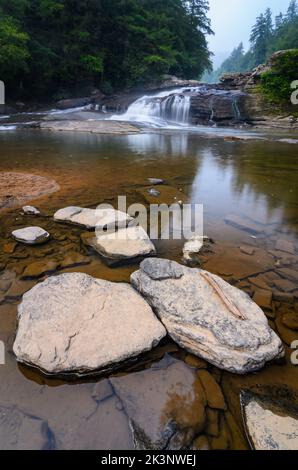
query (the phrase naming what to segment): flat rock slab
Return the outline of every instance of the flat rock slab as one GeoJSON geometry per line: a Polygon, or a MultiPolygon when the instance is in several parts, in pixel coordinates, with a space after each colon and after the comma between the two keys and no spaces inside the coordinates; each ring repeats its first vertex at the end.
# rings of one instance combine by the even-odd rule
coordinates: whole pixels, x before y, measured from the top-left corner
{"type": "Polygon", "coordinates": [[[85,375],[104,369],[115,367],[121,362],[152,349],[166,334],[165,328],[156,318],[148,304],[135,291],[130,285],[107,282],[84,274],[72,273],[49,278],[25,294],[18,310],[18,329],[13,349],[18,361],[36,367],[48,374],[66,374],[85,375]]]}
{"type": "Polygon", "coordinates": [[[0,434],[1,450],[48,450],[54,447],[54,437],[46,422],[23,411],[13,406],[0,405],[0,434]]]}
{"type": "Polygon", "coordinates": [[[16,207],[26,202],[55,192],[60,189],[59,185],[53,180],[42,176],[15,172],[0,172],[0,208],[12,207],[16,207]]]}
{"type": "Polygon", "coordinates": [[[278,337],[270,327],[264,313],[251,299],[247,294],[231,286],[220,278],[205,271],[197,269],[190,269],[172,261],[150,258],[141,263],[140,270],[132,274],[131,283],[144,297],[149,303],[162,321],[173,340],[193,354],[199,356],[218,367],[236,373],[243,374],[261,369],[267,362],[280,357],[284,354],[282,343],[278,337]]]}
{"type": "Polygon", "coordinates": [[[106,121],[102,120],[90,121],[80,121],[70,120],[68,121],[52,121],[44,122],[40,124],[40,128],[45,130],[56,131],[63,131],[84,132],[98,134],[112,134],[116,135],[123,134],[131,134],[140,133],[140,129],[130,124],[124,122],[116,121],[106,121]]]}
{"type": "Polygon", "coordinates": [[[157,365],[148,370],[110,379],[116,394],[120,399],[129,418],[136,449],[150,450],[171,448],[171,441],[175,440],[178,433],[184,434],[185,446],[190,445],[193,435],[189,434],[190,429],[195,433],[199,433],[203,430],[206,420],[205,408],[207,404],[204,390],[195,372],[184,364],[176,361],[169,364],[163,359],[164,365],[157,365]]]}
{"type": "Polygon", "coordinates": [[[248,437],[252,446],[256,450],[269,451],[276,450],[297,450],[298,446],[298,414],[296,413],[291,416],[288,412],[279,405],[271,401],[269,397],[267,399],[259,397],[254,394],[245,394],[242,398],[242,408],[245,425],[248,437]]]}
{"type": "Polygon", "coordinates": [[[91,209],[71,206],[57,211],[54,215],[54,220],[60,222],[64,222],[82,226],[88,229],[93,229],[97,228],[100,229],[107,228],[126,227],[129,222],[133,220],[129,215],[123,212],[112,209],[91,209]]]}
{"type": "Polygon", "coordinates": [[[48,241],[50,237],[49,233],[43,229],[39,227],[28,227],[22,229],[16,230],[12,232],[12,236],[19,242],[29,245],[35,245],[44,243],[48,241]]]}
{"type": "Polygon", "coordinates": [[[33,215],[37,216],[41,214],[41,213],[38,209],[33,206],[23,206],[22,211],[25,213],[23,214],[29,215],[33,215]]]}
{"type": "Polygon", "coordinates": [[[110,233],[99,236],[96,235],[89,239],[89,244],[101,255],[105,258],[118,261],[132,259],[154,255],[156,251],[154,246],[144,229],[141,227],[127,227],[129,228],[122,229],[114,233],[110,233]]]}
{"type": "Polygon", "coordinates": [[[245,231],[254,235],[260,234],[264,232],[264,225],[262,228],[262,225],[257,223],[246,217],[240,216],[235,214],[231,214],[226,216],[224,220],[225,220],[226,224],[230,225],[237,229],[245,231]]]}

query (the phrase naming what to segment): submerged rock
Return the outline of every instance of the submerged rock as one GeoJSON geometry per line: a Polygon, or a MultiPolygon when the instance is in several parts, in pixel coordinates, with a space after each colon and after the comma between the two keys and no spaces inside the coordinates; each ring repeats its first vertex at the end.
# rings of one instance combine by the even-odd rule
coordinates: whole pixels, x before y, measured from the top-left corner
{"type": "Polygon", "coordinates": [[[169,362],[165,358],[161,364],[152,367],[151,369],[114,378],[110,380],[116,393],[123,404],[126,413],[129,418],[136,449],[171,449],[179,436],[179,448],[184,448],[190,445],[195,435],[203,431],[206,421],[206,398],[204,390],[194,371],[181,362],[169,362]]]}
{"type": "Polygon", "coordinates": [[[220,278],[205,271],[184,267],[172,261],[157,259],[147,259],[141,263],[140,270],[132,274],[131,283],[146,299],[163,322],[170,336],[180,345],[195,355],[201,357],[218,367],[236,373],[243,374],[261,369],[267,362],[283,356],[283,347],[279,338],[269,326],[268,322],[263,312],[251,299],[247,294],[231,286],[220,278]]]}
{"type": "Polygon", "coordinates": [[[42,244],[48,241],[50,237],[49,233],[43,229],[39,227],[29,227],[17,230],[16,230],[12,232],[12,236],[19,242],[30,245],[42,244]]]}
{"type": "Polygon", "coordinates": [[[0,405],[0,434],[1,450],[48,450],[54,448],[54,437],[46,422],[39,418],[26,413],[16,407],[0,405]]]}
{"type": "Polygon", "coordinates": [[[13,349],[18,361],[36,367],[49,374],[68,374],[85,375],[103,369],[115,367],[121,362],[152,349],[166,334],[164,327],[156,318],[148,304],[127,284],[113,283],[91,277],[85,274],[71,273],[49,278],[26,293],[18,309],[18,329],[13,349]]]}
{"type": "Polygon", "coordinates": [[[144,229],[141,227],[127,227],[129,228],[122,229],[114,233],[107,234],[100,236],[84,237],[84,241],[108,261],[117,261],[133,260],[139,258],[143,258],[147,256],[154,255],[156,251],[154,246],[144,229]]]}
{"type": "Polygon", "coordinates": [[[256,450],[297,450],[298,446],[298,415],[297,410],[290,411],[282,406],[280,402],[273,401],[268,397],[262,397],[249,392],[244,392],[241,397],[243,416],[246,430],[251,446],[256,450]]]}
{"type": "Polygon", "coordinates": [[[71,224],[82,226],[88,229],[92,229],[96,228],[100,229],[107,228],[114,228],[118,226],[125,227],[129,222],[133,220],[129,215],[123,212],[115,210],[111,208],[103,209],[92,209],[77,207],[68,207],[57,211],[54,215],[54,221],[73,223],[71,224]]]}
{"type": "Polygon", "coordinates": [[[161,185],[165,184],[165,181],[163,179],[155,178],[149,178],[147,179],[150,184],[153,185],[161,185]]]}

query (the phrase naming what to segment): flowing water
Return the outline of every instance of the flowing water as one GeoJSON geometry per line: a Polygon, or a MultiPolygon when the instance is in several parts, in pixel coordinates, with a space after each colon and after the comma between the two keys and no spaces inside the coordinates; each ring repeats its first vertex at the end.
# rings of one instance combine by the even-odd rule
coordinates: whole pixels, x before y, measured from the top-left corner
{"type": "MultiPolygon", "coordinates": [[[[101,136],[73,133],[49,133],[36,130],[22,130],[0,133],[0,171],[26,172],[54,178],[60,186],[60,191],[32,202],[45,213],[40,219],[22,215],[18,208],[0,212],[0,264],[17,275],[8,297],[3,286],[0,308],[0,339],[6,345],[6,364],[0,366],[0,406],[15,406],[27,415],[39,418],[48,423],[47,434],[41,440],[32,444],[30,426],[24,436],[14,442],[15,447],[48,447],[70,449],[109,449],[130,448],[134,446],[125,399],[119,396],[116,389],[104,400],[98,399],[99,387],[107,385],[108,377],[69,383],[49,378],[17,364],[12,353],[17,309],[24,286],[16,283],[24,268],[34,261],[53,260],[60,263],[67,257],[86,252],[80,241],[81,229],[54,223],[51,217],[56,209],[70,205],[94,207],[103,201],[116,205],[118,195],[127,195],[128,203],[141,202],[148,205],[148,178],[163,178],[167,184],[155,188],[161,191],[155,202],[178,199],[204,204],[204,233],[216,242],[201,258],[202,265],[252,295],[256,289],[254,281],[258,278],[274,289],[272,282],[278,268],[284,265],[298,272],[298,170],[297,147],[283,136],[258,136],[261,140],[234,141],[226,137],[236,132],[226,130],[217,132],[213,129],[197,132],[187,129],[171,130],[171,125],[167,131],[150,131],[130,136],[101,136]],[[12,253],[8,248],[11,230],[36,223],[52,233],[52,240],[43,247],[17,247],[12,253]],[[231,215],[245,217],[247,226],[240,229],[226,223],[231,215]],[[282,239],[294,245],[295,253],[276,252],[276,245],[282,239]],[[249,246],[255,253],[249,256],[241,251],[241,246],[249,246]],[[249,224],[260,226],[259,233],[252,235],[249,224]]],[[[286,360],[279,364],[267,365],[263,371],[243,377],[235,376],[199,362],[168,340],[133,365],[126,366],[117,375],[123,382],[129,379],[127,387],[135,397],[134,419],[145,424],[145,431],[154,434],[150,417],[157,416],[156,427],[163,429],[165,417],[175,413],[176,422],[183,423],[181,447],[191,445],[186,431],[192,431],[192,442],[198,434],[205,436],[212,449],[238,449],[249,448],[241,419],[239,394],[241,390],[258,386],[287,386],[292,391],[298,391],[298,371],[290,360],[290,342],[298,337],[298,333],[285,327],[282,321],[283,315],[297,314],[297,288],[287,303],[274,300],[272,311],[268,313],[271,326],[278,331],[286,346],[286,360]],[[196,404],[187,402],[197,384],[188,384],[190,396],[180,393],[181,366],[188,368],[196,375],[201,367],[206,367],[218,383],[227,403],[227,410],[208,410],[206,426],[198,432],[195,425],[196,404]],[[142,374],[142,382],[151,386],[138,394],[138,373],[142,374]],[[166,398],[160,394],[166,388],[166,398]]],[[[169,107],[171,121],[187,122],[188,100],[177,95],[163,99],[166,95],[161,94],[152,100],[144,97],[132,105],[126,114],[128,120],[158,122],[168,119],[169,107]]],[[[130,273],[138,266],[107,267],[97,255],[88,252],[90,264],[67,269],[63,272],[81,271],[103,279],[128,282],[130,273]]],[[[158,256],[181,261],[183,240],[156,242],[158,256]]],[[[27,281],[26,290],[38,281],[27,281]]],[[[213,388],[206,393],[216,394],[213,388]]]]}

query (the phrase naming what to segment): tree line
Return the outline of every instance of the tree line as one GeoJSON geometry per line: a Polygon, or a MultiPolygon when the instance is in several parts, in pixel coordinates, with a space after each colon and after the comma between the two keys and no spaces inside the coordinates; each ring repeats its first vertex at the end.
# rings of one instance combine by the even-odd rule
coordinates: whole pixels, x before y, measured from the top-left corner
{"type": "Polygon", "coordinates": [[[0,0],[0,79],[4,81],[11,96],[36,97],[60,97],[92,87],[97,87],[105,93],[111,93],[115,90],[143,84],[146,82],[159,79],[164,73],[186,78],[199,78],[205,70],[211,68],[210,54],[206,36],[212,34],[210,22],[208,18],[209,0],[12,0],[0,0]]]}
{"type": "Polygon", "coordinates": [[[208,74],[204,78],[209,82],[217,82],[222,74],[229,72],[244,72],[249,71],[261,64],[265,63],[272,53],[280,50],[293,49],[298,48],[298,6],[296,0],[291,0],[286,13],[280,13],[274,20],[270,7],[266,11],[256,18],[256,22],[252,28],[250,39],[250,48],[246,53],[242,42],[232,51],[231,55],[227,58],[217,70],[208,74]]]}

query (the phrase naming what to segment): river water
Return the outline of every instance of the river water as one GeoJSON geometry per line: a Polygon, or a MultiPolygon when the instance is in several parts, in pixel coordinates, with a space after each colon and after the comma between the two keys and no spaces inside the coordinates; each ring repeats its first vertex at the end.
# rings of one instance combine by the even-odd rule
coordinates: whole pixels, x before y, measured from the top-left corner
{"type": "MultiPolygon", "coordinates": [[[[108,376],[77,382],[67,382],[47,378],[37,372],[17,364],[11,350],[14,337],[18,297],[23,288],[17,285],[17,280],[25,267],[34,261],[49,260],[60,262],[67,257],[86,253],[80,241],[81,228],[53,224],[51,217],[55,210],[70,205],[94,207],[103,201],[116,205],[118,195],[126,195],[128,203],[141,202],[148,205],[148,178],[163,178],[167,185],[155,187],[162,192],[155,202],[163,202],[163,198],[174,201],[180,197],[183,201],[204,204],[204,233],[215,241],[209,252],[202,252],[201,263],[205,268],[253,295],[258,288],[254,281],[265,282],[270,291],[276,291],[273,281],[278,276],[277,269],[284,266],[298,272],[298,168],[297,145],[282,140],[289,136],[257,135],[260,139],[240,141],[229,138],[235,131],[210,129],[200,133],[188,129],[151,131],[129,136],[104,136],[69,133],[51,133],[34,130],[22,130],[0,133],[0,171],[26,172],[54,178],[60,186],[60,191],[33,202],[46,215],[37,220],[21,214],[19,209],[0,212],[0,263],[16,274],[13,296],[7,300],[4,291],[0,308],[0,340],[6,344],[6,364],[0,367],[0,406],[15,406],[24,414],[47,423],[38,439],[32,440],[32,421],[24,423],[26,434],[19,433],[13,444],[14,448],[117,449],[134,447],[130,423],[132,418],[154,440],[163,430],[165,416],[175,419],[181,426],[178,447],[189,446],[200,435],[206,438],[209,446],[214,449],[248,449],[240,409],[239,393],[245,388],[283,386],[298,392],[298,369],[290,362],[290,345],[298,333],[284,326],[283,315],[297,315],[298,289],[291,293],[287,301],[273,301],[271,309],[266,312],[271,325],[283,339],[286,349],[286,359],[278,364],[268,365],[260,372],[243,377],[235,376],[199,362],[168,340],[134,364],[125,367],[116,374],[127,386],[127,398],[138,390],[138,373],[151,386],[136,397],[133,413],[114,387],[104,400],[98,398],[100,387],[107,388],[108,376]],[[178,385],[183,376],[181,367],[188,368],[196,376],[201,367],[206,367],[219,385],[227,405],[227,410],[208,409],[205,427],[197,431],[193,418],[196,413],[195,401],[187,407],[188,396],[179,391],[178,385]],[[52,239],[45,247],[33,248],[18,246],[13,253],[6,253],[12,229],[36,223],[52,233],[52,239]],[[275,249],[280,240],[294,244],[295,253],[288,253],[275,249]],[[237,216],[246,221],[240,230],[228,222],[237,216]],[[252,248],[253,254],[243,254],[243,246],[252,248]],[[252,232],[251,225],[260,229],[252,232]],[[180,410],[178,418],[176,408],[180,410]]],[[[64,272],[81,271],[103,279],[126,282],[137,266],[108,268],[96,254],[88,253],[90,264],[66,268],[64,272]]],[[[156,242],[158,256],[181,261],[183,240],[156,242]]],[[[187,385],[191,395],[195,380],[187,385]]],[[[27,289],[38,281],[29,281],[27,289]]],[[[208,393],[219,393],[212,389],[208,393]]]]}

